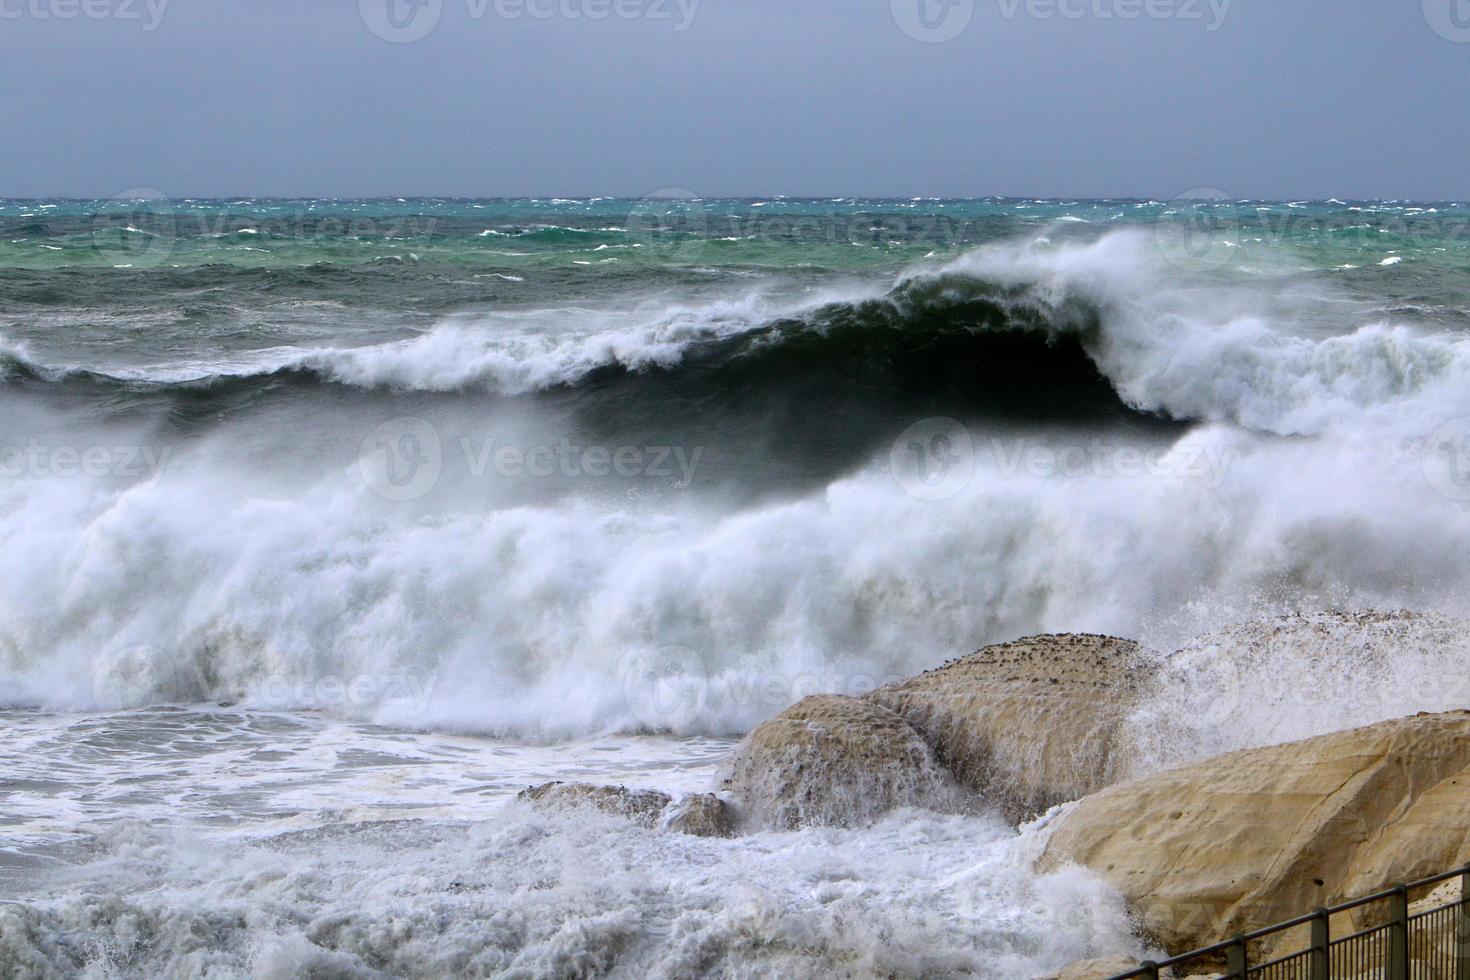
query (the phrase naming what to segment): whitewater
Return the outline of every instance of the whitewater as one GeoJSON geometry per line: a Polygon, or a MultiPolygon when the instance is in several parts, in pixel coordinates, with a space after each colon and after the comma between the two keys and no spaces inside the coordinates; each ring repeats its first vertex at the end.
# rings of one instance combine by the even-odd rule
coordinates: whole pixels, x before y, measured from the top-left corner
{"type": "Polygon", "coordinates": [[[0,843],[0,972],[22,976],[933,976],[1035,977],[1087,956],[1140,952],[1119,897],[1085,871],[1031,872],[1046,826],[1008,827],[1000,816],[897,812],[876,825],[701,841],[598,816],[536,812],[513,799],[526,786],[559,779],[705,793],[738,737],[809,693],[862,693],[992,643],[1043,632],[1097,632],[1136,638],[1169,668],[1135,725],[1172,733],[1155,766],[1467,703],[1467,693],[1429,679],[1465,672],[1470,578],[1470,324],[1464,207],[1383,203],[610,201],[356,202],[0,203],[0,843]],[[1290,709],[1325,661],[1342,680],[1310,712],[1290,709]],[[1415,612],[1384,623],[1331,617],[1358,608],[1415,612]]]}

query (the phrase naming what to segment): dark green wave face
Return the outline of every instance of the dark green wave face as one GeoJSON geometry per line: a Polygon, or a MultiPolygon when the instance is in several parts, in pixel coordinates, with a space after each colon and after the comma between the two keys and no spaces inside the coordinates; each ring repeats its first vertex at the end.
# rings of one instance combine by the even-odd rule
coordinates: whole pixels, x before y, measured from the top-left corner
{"type": "Polygon", "coordinates": [[[884,289],[915,268],[937,267],[972,250],[1010,242],[1045,251],[1123,231],[1146,237],[1164,268],[1181,283],[1206,284],[1258,280],[1327,285],[1407,322],[1457,324],[1470,299],[1465,271],[1470,264],[1470,209],[1456,204],[970,200],[553,200],[173,201],[143,195],[132,201],[0,201],[0,340],[22,344],[45,365],[110,372],[228,374],[263,351],[281,347],[364,346],[410,337],[449,317],[561,311],[554,324],[538,316],[535,330],[577,329],[588,311],[695,307],[758,294],[774,307],[822,299],[824,290],[884,289]]]}
{"type": "MultiPolygon", "coordinates": [[[[754,669],[800,672],[815,664],[872,677],[909,674],[983,642],[1060,629],[1177,639],[1265,611],[1361,606],[1465,612],[1470,521],[1470,207],[1400,202],[662,200],[0,201],[0,675],[25,704],[87,704],[92,657],[122,633],[170,652],[198,693],[247,698],[276,662],[310,678],[323,662],[416,664],[454,693],[415,722],[544,732],[544,690],[586,709],[560,733],[638,727],[626,712],[624,654],[678,645],[702,657],[712,698],[676,721],[688,731],[742,731],[771,713],[719,700],[754,669]]],[[[179,676],[164,671],[140,692],[145,704],[175,699],[179,676]]]]}
{"type": "MultiPolygon", "coordinates": [[[[312,454],[330,459],[355,418],[417,413],[498,419],[529,411],[570,434],[614,444],[699,444],[707,453],[699,479],[741,497],[809,490],[864,464],[916,419],[944,417],[992,430],[1064,425],[1167,434],[1173,427],[1222,417],[1285,433],[1298,431],[1289,359],[1231,388],[1180,356],[1248,323],[1267,323],[1272,337],[1324,340],[1378,324],[1428,331],[1462,331],[1470,322],[1470,209],[1459,205],[1357,202],[934,200],[551,200],[171,201],[145,195],[130,201],[0,201],[0,365],[6,403],[125,424],[145,423],[181,445],[226,432],[273,448],[293,439],[302,417],[322,423],[312,454]]],[[[1329,384],[1409,389],[1441,368],[1387,359],[1329,384]]],[[[1225,360],[1257,357],[1244,341],[1225,360]]]]}

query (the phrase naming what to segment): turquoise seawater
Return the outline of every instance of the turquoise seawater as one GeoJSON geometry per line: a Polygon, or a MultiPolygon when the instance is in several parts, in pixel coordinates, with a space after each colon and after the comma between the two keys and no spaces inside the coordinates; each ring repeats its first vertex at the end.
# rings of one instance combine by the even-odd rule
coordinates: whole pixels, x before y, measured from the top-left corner
{"type": "Polygon", "coordinates": [[[0,975],[120,977],[646,976],[1041,976],[1085,956],[1140,952],[1120,896],[1086,871],[1034,874],[1035,836],[992,815],[899,811],[873,825],[697,840],[602,814],[540,812],[511,802],[519,787],[554,779],[709,792],[733,740],[809,693],[859,694],[996,642],[1052,631],[1136,638],[1166,668],[1130,719],[1156,765],[1464,704],[1455,679],[1470,668],[1470,207],[1422,202],[665,200],[168,201],[0,201],[0,773],[0,975]],[[1412,615],[1335,616],[1338,609],[1411,610],[1412,615]]]}

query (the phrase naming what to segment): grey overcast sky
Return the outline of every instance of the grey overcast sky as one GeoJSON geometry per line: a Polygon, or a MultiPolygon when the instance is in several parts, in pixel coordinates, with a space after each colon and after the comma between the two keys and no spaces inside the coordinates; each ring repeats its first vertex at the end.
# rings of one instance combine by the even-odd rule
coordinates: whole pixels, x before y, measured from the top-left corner
{"type": "Polygon", "coordinates": [[[701,0],[534,0],[165,0],[75,0],[0,0],[0,196],[105,196],[147,187],[171,196],[638,195],[681,187],[702,195],[1170,196],[1205,186],[1239,197],[1470,198],[1470,4],[1465,0],[1232,0],[1106,0],[701,0]]]}

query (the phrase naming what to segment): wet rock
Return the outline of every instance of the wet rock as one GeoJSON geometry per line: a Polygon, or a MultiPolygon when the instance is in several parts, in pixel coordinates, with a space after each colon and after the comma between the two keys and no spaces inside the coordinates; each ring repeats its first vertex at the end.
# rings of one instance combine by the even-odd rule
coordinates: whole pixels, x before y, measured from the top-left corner
{"type": "Polygon", "coordinates": [[[724,786],[736,800],[745,818],[758,828],[791,829],[807,826],[850,826],[866,824],[894,808],[907,806],[943,809],[955,806],[957,796],[951,777],[936,762],[932,750],[912,727],[894,712],[864,700],[835,696],[816,696],[803,701],[758,727],[742,742],[728,766],[724,786]]]}
{"type": "Polygon", "coordinates": [[[583,784],[550,783],[523,791],[516,798],[520,801],[547,810],[588,807],[603,813],[628,819],[640,825],[652,828],[657,824],[660,816],[672,799],[662,792],[583,784]]]}
{"type": "Polygon", "coordinates": [[[1000,807],[1014,822],[1031,818],[1060,803],[1078,799],[1131,775],[1132,745],[1125,722],[1154,673],[1155,663],[1132,640],[1090,635],[1039,636],[990,647],[925,674],[870,693],[864,699],[898,714],[923,736],[939,760],[963,786],[1000,807]]]}
{"type": "Polygon", "coordinates": [[[1147,937],[1177,954],[1331,905],[1464,865],[1470,858],[1470,826],[1463,817],[1470,808],[1470,712],[1462,711],[1401,719],[1290,744],[1239,752],[1110,787],[1061,812],[1038,867],[1043,873],[1073,863],[1084,865],[1118,888],[1129,901],[1147,937]]]}
{"type": "Polygon", "coordinates": [[[679,799],[668,806],[661,816],[660,825],[665,830],[694,836],[726,838],[735,836],[736,822],[734,814],[726,802],[713,794],[695,794],[679,799]]]}

